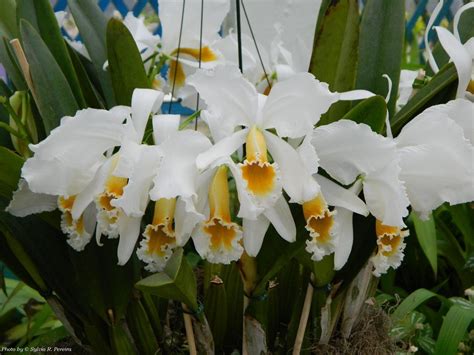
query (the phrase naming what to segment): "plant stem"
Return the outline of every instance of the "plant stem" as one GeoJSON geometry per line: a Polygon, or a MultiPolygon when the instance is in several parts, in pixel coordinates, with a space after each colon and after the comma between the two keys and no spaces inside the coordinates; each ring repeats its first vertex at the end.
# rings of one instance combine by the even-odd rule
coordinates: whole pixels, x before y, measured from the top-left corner
{"type": "Polygon", "coordinates": [[[244,293],[243,306],[243,314],[242,333],[242,355],[248,355],[247,342],[246,320],[245,312],[249,304],[249,299],[244,293]]]}
{"type": "MultiPolygon", "coordinates": [[[[292,355],[296,355],[300,354],[304,338],[305,333],[310,311],[311,310],[311,306],[314,290],[313,286],[309,281],[301,316],[293,350],[292,355]]],[[[311,274],[311,280],[314,280],[313,274],[311,274]]]]}
{"type": "Polygon", "coordinates": [[[16,56],[18,60],[23,73],[24,77],[31,92],[36,102],[37,102],[36,94],[32,80],[28,62],[26,58],[25,54],[19,40],[16,38],[9,41],[12,46],[15,52],[16,56]]]}
{"type": "Polygon", "coordinates": [[[182,302],[183,313],[186,335],[188,343],[190,355],[197,355],[196,343],[195,340],[191,317],[189,313],[189,308],[183,303],[182,302]]]}

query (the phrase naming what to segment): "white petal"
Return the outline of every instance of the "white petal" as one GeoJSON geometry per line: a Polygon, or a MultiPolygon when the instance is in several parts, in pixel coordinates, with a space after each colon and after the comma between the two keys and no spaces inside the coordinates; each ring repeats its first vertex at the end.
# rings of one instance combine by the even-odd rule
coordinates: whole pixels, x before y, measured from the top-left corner
{"type": "Polygon", "coordinates": [[[162,115],[155,115],[153,118],[153,130],[154,144],[159,145],[165,141],[171,135],[179,130],[180,120],[180,115],[173,115],[169,114],[169,115],[164,114],[162,115]]]}
{"type": "Polygon", "coordinates": [[[124,139],[121,146],[118,154],[119,156],[117,164],[113,172],[114,175],[120,177],[129,178],[132,174],[135,168],[135,165],[140,155],[142,145],[134,140],[132,139],[124,139]]]}
{"type": "Polygon", "coordinates": [[[160,108],[163,101],[164,95],[162,92],[156,90],[150,89],[135,89],[132,96],[131,109],[132,107],[132,119],[133,123],[138,139],[137,143],[141,143],[144,133],[150,114],[155,114],[160,108]]]}
{"type": "Polygon", "coordinates": [[[369,212],[365,204],[355,193],[350,190],[343,187],[320,175],[315,175],[314,177],[321,187],[321,191],[327,203],[332,206],[338,207],[342,207],[346,209],[364,216],[368,216],[369,212]]]}
{"type": "Polygon", "coordinates": [[[441,112],[445,114],[459,125],[460,125],[464,132],[464,137],[469,140],[471,144],[474,144],[474,103],[468,100],[464,99],[456,99],[449,102],[445,104],[432,106],[425,111],[427,116],[430,115],[440,115],[435,112],[441,112]]]}
{"type": "Polygon", "coordinates": [[[319,166],[319,158],[316,151],[314,146],[311,144],[312,136],[310,133],[304,139],[302,143],[296,149],[302,160],[307,169],[308,173],[312,175],[317,173],[319,166]]]}
{"type": "Polygon", "coordinates": [[[14,193],[12,199],[6,208],[5,211],[17,217],[24,217],[28,215],[54,210],[58,207],[57,203],[58,197],[56,196],[32,192],[29,188],[27,182],[21,178],[18,185],[18,189],[14,193]]]}
{"type": "Polygon", "coordinates": [[[198,212],[195,205],[192,197],[188,197],[184,198],[179,198],[177,201],[175,211],[175,236],[177,245],[182,246],[186,244],[194,229],[197,224],[205,220],[205,216],[201,213],[198,212]]]}
{"type": "Polygon", "coordinates": [[[403,217],[408,216],[408,211],[409,201],[407,197],[405,188],[399,177],[400,171],[400,167],[398,164],[398,159],[391,161],[391,164],[380,170],[366,175],[363,181],[364,196],[368,208],[372,215],[373,215],[385,225],[404,227],[403,217]]]}
{"type": "Polygon", "coordinates": [[[230,136],[234,133],[235,125],[229,120],[227,120],[213,112],[208,110],[201,111],[200,117],[208,126],[212,137],[214,142],[218,142],[223,139],[230,136]]]}
{"type": "Polygon", "coordinates": [[[317,81],[311,73],[299,73],[286,80],[279,82],[273,86],[263,109],[261,127],[266,129],[275,128],[279,136],[295,138],[304,136],[310,131],[319,120],[320,116],[327,111],[332,104],[338,100],[338,95],[330,92],[327,84],[317,81]]]}
{"type": "Polygon", "coordinates": [[[120,198],[111,200],[111,205],[115,207],[120,207],[128,216],[135,217],[140,217],[144,215],[149,199],[149,194],[153,179],[157,173],[158,168],[161,157],[158,147],[154,146],[141,145],[140,153],[132,173],[129,177],[128,184],[124,187],[123,194],[120,198]]]}
{"type": "Polygon", "coordinates": [[[283,187],[290,197],[292,202],[302,203],[311,199],[319,193],[319,186],[307,170],[298,153],[286,142],[280,138],[268,132],[264,131],[264,134],[269,151],[280,169],[282,182],[283,187]]]}
{"type": "Polygon", "coordinates": [[[127,263],[131,256],[135,247],[135,245],[140,234],[141,217],[129,217],[123,214],[118,218],[120,236],[119,241],[117,253],[118,257],[118,265],[124,265],[127,263]]]}
{"type": "Polygon", "coordinates": [[[255,220],[243,219],[243,234],[244,246],[245,250],[249,256],[256,256],[260,250],[267,230],[270,224],[270,220],[262,214],[255,220]]]}
{"type": "Polygon", "coordinates": [[[35,153],[34,157],[27,160],[22,170],[22,176],[28,181],[30,189],[35,192],[70,196],[78,193],[91,181],[104,158],[104,152],[120,144],[123,132],[123,127],[122,123],[126,117],[121,115],[103,110],[87,109],[76,112],[75,117],[66,117],[61,120],[61,125],[53,130],[45,140],[36,145],[30,145],[30,149],[35,153]]]}
{"type": "Polygon", "coordinates": [[[335,270],[339,270],[346,264],[351,252],[353,244],[353,230],[352,219],[353,215],[352,211],[348,210],[344,208],[336,208],[334,217],[338,222],[334,225],[338,227],[335,232],[337,236],[338,241],[336,246],[334,260],[334,266],[335,270]]]}
{"type": "Polygon", "coordinates": [[[144,17],[134,17],[133,12],[129,12],[125,17],[123,21],[124,25],[127,27],[134,39],[140,52],[142,52],[150,47],[154,50],[160,41],[159,36],[153,35],[150,31],[146,26],[144,21],[144,17]]]}
{"type": "MultiPolygon", "coordinates": [[[[164,51],[168,53],[178,47],[178,43],[181,21],[183,4],[185,4],[181,43],[181,47],[199,48],[199,44],[201,25],[200,21],[201,5],[201,1],[190,1],[184,2],[172,0],[160,0],[159,7],[159,15],[162,28],[162,39],[164,51]]],[[[212,42],[218,39],[221,25],[225,17],[229,10],[230,4],[228,0],[205,0],[203,9],[204,19],[202,26],[202,39],[203,45],[207,45],[212,42]]]]}
{"type": "Polygon", "coordinates": [[[284,239],[289,242],[294,242],[296,239],[296,227],[289,207],[284,197],[282,195],[277,201],[274,206],[266,210],[264,214],[270,221],[280,236],[284,239]]]}
{"type": "Polygon", "coordinates": [[[431,29],[443,6],[443,1],[440,1],[433,10],[430,17],[427,25],[425,31],[424,38],[424,42],[425,46],[428,56],[428,61],[430,65],[430,66],[435,74],[439,71],[439,68],[434,57],[432,53],[431,48],[429,41],[429,34],[431,29]]]}
{"type": "Polygon", "coordinates": [[[256,118],[257,112],[257,93],[255,87],[243,77],[238,68],[231,66],[221,66],[216,67],[213,71],[208,71],[200,70],[187,79],[187,83],[195,88],[211,110],[220,117],[230,122],[225,124],[231,124],[235,127],[239,125],[244,125],[251,126],[256,118]]]}
{"type": "Polygon", "coordinates": [[[455,37],[459,40],[460,40],[460,37],[458,29],[459,21],[461,16],[465,11],[469,9],[474,8],[474,3],[471,2],[466,4],[460,8],[459,9],[456,13],[453,20],[453,29],[455,37]]]}
{"type": "Polygon", "coordinates": [[[345,101],[349,101],[365,99],[375,96],[375,94],[369,91],[365,90],[353,90],[351,91],[344,92],[340,93],[336,93],[339,95],[339,100],[345,101]]]}
{"type": "Polygon", "coordinates": [[[221,140],[215,144],[209,149],[203,153],[197,156],[196,163],[198,169],[202,170],[206,168],[211,164],[218,159],[229,156],[232,154],[240,147],[244,144],[249,129],[243,129],[245,130],[238,131],[234,133],[230,136],[221,140]]]}
{"type": "Polygon", "coordinates": [[[98,169],[96,174],[90,183],[76,196],[71,212],[73,219],[77,220],[81,216],[84,211],[94,200],[98,195],[104,191],[104,187],[108,176],[110,175],[112,166],[112,159],[109,159],[98,169]]]}
{"type": "Polygon", "coordinates": [[[157,174],[154,179],[154,186],[150,193],[151,199],[155,201],[161,198],[174,198],[178,196],[188,197],[196,195],[196,179],[197,175],[196,158],[199,154],[211,148],[211,143],[202,133],[194,131],[187,130],[177,132],[159,146],[163,153],[163,159],[161,163],[157,174]]]}
{"type": "Polygon", "coordinates": [[[396,158],[395,144],[384,137],[373,132],[370,127],[364,124],[358,124],[352,121],[346,120],[340,120],[328,125],[321,126],[314,130],[312,142],[315,147],[319,157],[320,166],[326,170],[331,176],[340,182],[345,185],[351,184],[360,174],[365,173],[366,174],[381,169],[396,158]]]}
{"type": "Polygon", "coordinates": [[[471,74],[473,65],[471,56],[467,49],[456,39],[453,34],[443,27],[435,27],[440,43],[451,59],[455,66],[458,76],[459,81],[456,96],[458,98],[463,98],[466,90],[471,79],[471,74]]]}

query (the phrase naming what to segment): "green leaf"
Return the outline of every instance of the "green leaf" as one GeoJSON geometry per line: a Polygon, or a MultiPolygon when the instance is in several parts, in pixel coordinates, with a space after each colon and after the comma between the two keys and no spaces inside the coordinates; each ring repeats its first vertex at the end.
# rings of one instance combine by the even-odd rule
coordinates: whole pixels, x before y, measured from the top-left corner
{"type": "Polygon", "coordinates": [[[214,342],[217,350],[221,349],[224,344],[224,338],[227,330],[228,318],[227,309],[228,309],[226,289],[223,281],[218,277],[213,278],[209,283],[207,294],[204,300],[204,311],[213,335],[214,342]]]}
{"type": "Polygon", "coordinates": [[[102,92],[109,108],[115,106],[115,100],[112,88],[110,73],[102,69],[107,59],[106,35],[107,19],[95,0],[69,0],[68,4],[85,45],[90,55],[100,82],[102,92]]]}
{"type": "Polygon", "coordinates": [[[64,40],[60,31],[50,0],[34,0],[34,7],[39,33],[64,74],[80,107],[81,108],[85,108],[86,104],[79,84],[78,77],[75,71],[64,40]]]}
{"type": "Polygon", "coordinates": [[[380,0],[368,0],[365,5],[361,23],[356,88],[369,90],[384,97],[388,91],[387,80],[381,76],[387,74],[393,82],[393,88],[388,105],[390,116],[391,118],[395,112],[395,106],[398,94],[397,91],[399,84],[404,37],[405,21],[405,1],[380,0]]]}
{"type": "Polygon", "coordinates": [[[74,115],[79,108],[71,89],[63,73],[46,45],[31,24],[22,19],[20,25],[26,57],[29,63],[32,80],[34,87],[36,103],[41,115],[47,135],[53,129],[59,125],[62,117],[74,115]]]}
{"type": "Polygon", "coordinates": [[[426,289],[420,288],[412,293],[407,297],[405,299],[397,308],[391,316],[394,321],[398,321],[402,319],[419,306],[428,300],[434,297],[437,297],[438,295],[426,289]]]}
{"type": "Polygon", "coordinates": [[[139,300],[134,299],[130,302],[127,313],[127,323],[140,354],[148,354],[152,355],[159,352],[159,347],[148,317],[143,306],[139,300]]]}
{"type": "Polygon", "coordinates": [[[465,244],[469,248],[474,252],[474,210],[467,204],[457,204],[459,205],[448,206],[447,208],[452,218],[454,223],[463,235],[465,244]]]}
{"type": "Polygon", "coordinates": [[[9,200],[11,199],[13,193],[17,188],[20,177],[21,172],[21,168],[25,160],[12,151],[4,147],[0,147],[0,196],[1,196],[9,200]]]}
{"type": "Polygon", "coordinates": [[[150,87],[143,63],[138,49],[134,39],[125,25],[119,20],[115,19],[111,19],[108,24],[107,29],[107,50],[109,69],[116,99],[118,104],[130,106],[133,92],[135,88],[148,88],[150,87]]]}
{"type": "Polygon", "coordinates": [[[437,240],[435,222],[432,215],[429,220],[425,221],[419,218],[416,213],[412,212],[410,216],[414,224],[416,235],[421,247],[431,266],[433,270],[436,278],[437,272],[437,240]]]}
{"type": "Polygon", "coordinates": [[[164,271],[145,278],[136,283],[136,289],[165,298],[180,301],[186,304],[194,312],[198,311],[197,296],[197,286],[194,274],[189,264],[183,254],[183,248],[178,248],[169,259],[164,271]]]}
{"type": "MultiPolygon", "coordinates": [[[[358,4],[357,0],[341,0],[330,4],[326,11],[314,40],[313,51],[309,71],[319,80],[328,83],[331,90],[341,92],[353,89],[355,80],[358,41],[359,37],[359,17],[358,4]]],[[[321,118],[321,124],[327,124],[335,121],[339,119],[349,110],[351,103],[347,101],[337,103],[332,106],[327,114],[321,118]]]]}
{"type": "Polygon", "coordinates": [[[377,133],[382,133],[383,129],[384,129],[387,110],[387,106],[385,100],[382,96],[377,95],[364,100],[358,104],[351,110],[344,115],[343,119],[347,119],[359,123],[364,123],[371,127],[372,130],[377,133]]]}
{"type": "Polygon", "coordinates": [[[5,36],[10,39],[18,37],[18,33],[16,21],[16,4],[15,0],[2,0],[0,3],[0,36],[5,36]]]}
{"type": "Polygon", "coordinates": [[[392,118],[392,130],[395,135],[399,133],[405,124],[406,124],[414,117],[420,113],[425,109],[435,104],[444,103],[454,97],[457,83],[457,74],[454,65],[451,63],[443,67],[429,82],[429,83],[419,90],[397,114],[392,118]]]}
{"type": "Polygon", "coordinates": [[[436,341],[435,355],[452,354],[456,354],[458,346],[464,337],[470,324],[474,319],[474,310],[464,308],[458,305],[454,305],[449,310],[445,317],[438,336],[437,343],[436,341]]]}

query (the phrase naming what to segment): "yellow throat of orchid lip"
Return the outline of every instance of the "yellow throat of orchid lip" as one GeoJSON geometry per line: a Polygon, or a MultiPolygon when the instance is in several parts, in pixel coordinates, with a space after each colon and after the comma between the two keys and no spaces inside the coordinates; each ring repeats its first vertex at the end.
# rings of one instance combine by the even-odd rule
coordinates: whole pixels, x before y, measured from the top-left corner
{"type": "MultiPolygon", "coordinates": [[[[199,48],[180,48],[179,51],[180,56],[182,55],[191,57],[198,61],[201,55],[201,62],[211,62],[217,60],[217,56],[208,46],[204,46],[201,50],[201,54],[199,48]]],[[[175,86],[180,87],[184,85],[186,79],[186,75],[183,68],[182,64],[174,59],[170,61],[169,68],[169,79],[174,80],[175,86]]],[[[176,48],[170,55],[173,56],[177,55],[178,51],[176,48]]]]}
{"type": "Polygon", "coordinates": [[[468,83],[467,91],[474,95],[474,80],[470,80],[469,85],[468,83]]]}
{"type": "Polygon", "coordinates": [[[263,196],[267,195],[273,191],[277,180],[277,173],[274,165],[268,162],[267,145],[263,133],[255,126],[253,126],[248,133],[246,140],[246,150],[247,158],[241,166],[242,174],[243,179],[247,182],[247,187],[255,196],[263,196]]]}
{"type": "Polygon", "coordinates": [[[310,232],[310,236],[317,239],[318,243],[329,243],[332,239],[331,232],[334,225],[334,212],[330,211],[324,198],[320,193],[313,199],[304,203],[303,204],[303,212],[306,222],[306,229],[310,232]]]}
{"type": "Polygon", "coordinates": [[[71,238],[78,238],[83,240],[83,242],[76,243],[70,244],[77,250],[82,250],[87,243],[90,236],[85,229],[84,220],[83,214],[76,220],[74,220],[71,213],[76,197],[75,195],[67,197],[63,196],[58,196],[58,209],[62,212],[61,221],[61,228],[64,234],[68,235],[70,239],[71,238]]]}
{"type": "Polygon", "coordinates": [[[229,251],[233,249],[233,242],[235,239],[240,237],[240,227],[231,221],[230,210],[229,204],[230,200],[226,166],[220,166],[214,176],[209,188],[209,198],[210,216],[208,221],[204,224],[203,229],[204,233],[210,237],[210,248],[212,251],[223,250],[229,251]]]}
{"type": "Polygon", "coordinates": [[[107,179],[103,193],[99,195],[97,199],[99,207],[107,211],[111,211],[115,208],[111,204],[111,200],[119,198],[123,195],[123,191],[128,182],[127,178],[112,176],[114,175],[110,175],[107,179]]]}
{"type": "Polygon", "coordinates": [[[147,253],[156,255],[161,257],[166,255],[166,248],[172,248],[175,244],[175,235],[173,225],[176,202],[176,198],[168,199],[162,198],[155,202],[154,213],[152,224],[148,224],[143,234],[147,240],[147,253]]]}
{"type": "Polygon", "coordinates": [[[404,238],[408,235],[408,232],[399,228],[395,226],[388,226],[384,225],[380,220],[376,220],[376,227],[377,243],[379,248],[378,252],[387,257],[393,255],[397,253],[402,243],[404,238]]]}

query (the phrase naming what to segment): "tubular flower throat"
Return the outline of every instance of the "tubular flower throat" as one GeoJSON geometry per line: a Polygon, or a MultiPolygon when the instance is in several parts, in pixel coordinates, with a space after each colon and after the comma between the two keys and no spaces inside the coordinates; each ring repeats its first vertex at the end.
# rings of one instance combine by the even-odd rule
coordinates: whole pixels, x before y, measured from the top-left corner
{"type": "Polygon", "coordinates": [[[306,241],[306,250],[312,254],[312,259],[316,261],[320,260],[325,256],[335,252],[334,219],[335,211],[330,211],[324,198],[320,193],[313,199],[304,203],[303,204],[303,213],[307,224],[305,227],[307,231],[309,231],[311,239],[306,241]]]}
{"type": "Polygon", "coordinates": [[[268,163],[267,148],[264,136],[260,130],[255,126],[250,129],[246,139],[246,145],[247,157],[243,164],[239,164],[242,173],[242,177],[246,183],[248,191],[257,198],[268,198],[274,202],[277,200],[281,190],[281,186],[278,167],[276,163],[268,163]]]}
{"type": "Polygon", "coordinates": [[[111,200],[119,198],[123,195],[123,191],[128,182],[128,178],[117,177],[110,174],[105,184],[104,192],[97,196],[96,201],[96,206],[98,210],[98,228],[102,234],[106,235],[110,238],[118,238],[118,227],[119,209],[111,205],[111,200]]]}
{"type": "Polygon", "coordinates": [[[140,246],[137,250],[137,254],[140,260],[147,264],[145,269],[151,272],[158,272],[163,270],[176,245],[175,233],[173,225],[176,202],[176,198],[168,199],[162,198],[155,202],[154,213],[152,224],[147,225],[143,234],[144,239],[140,242],[140,246]]]}
{"type": "Polygon", "coordinates": [[[243,251],[241,243],[242,237],[242,232],[240,226],[231,221],[230,210],[229,206],[230,200],[226,166],[220,166],[217,171],[213,179],[209,188],[209,202],[210,212],[208,221],[202,224],[198,233],[198,240],[196,243],[202,251],[202,256],[212,263],[222,263],[226,264],[239,259],[243,251]]]}
{"type": "Polygon", "coordinates": [[[398,227],[384,225],[377,219],[376,224],[377,244],[378,250],[376,255],[371,258],[374,268],[373,274],[378,277],[387,272],[390,267],[395,269],[400,266],[404,256],[404,250],[406,245],[403,239],[409,235],[408,230],[403,230],[398,227]]]}
{"type": "MultiPolygon", "coordinates": [[[[202,47],[201,53],[200,52],[199,48],[180,48],[179,51],[180,56],[183,55],[189,56],[195,59],[195,60],[199,60],[200,54],[201,54],[201,61],[204,62],[211,62],[217,60],[217,55],[207,46],[202,47]]],[[[169,65],[169,72],[168,77],[172,80],[174,80],[174,82],[177,87],[181,87],[185,84],[186,76],[182,63],[172,59],[169,65]]],[[[171,56],[177,55],[179,49],[175,49],[171,54],[171,56]]]]}
{"type": "Polygon", "coordinates": [[[58,199],[58,209],[62,212],[61,221],[61,226],[62,232],[68,236],[68,244],[77,251],[82,251],[91,239],[91,234],[86,231],[84,224],[84,219],[82,214],[77,221],[73,219],[71,212],[73,205],[75,201],[75,196],[66,197],[61,195],[58,199]]]}

